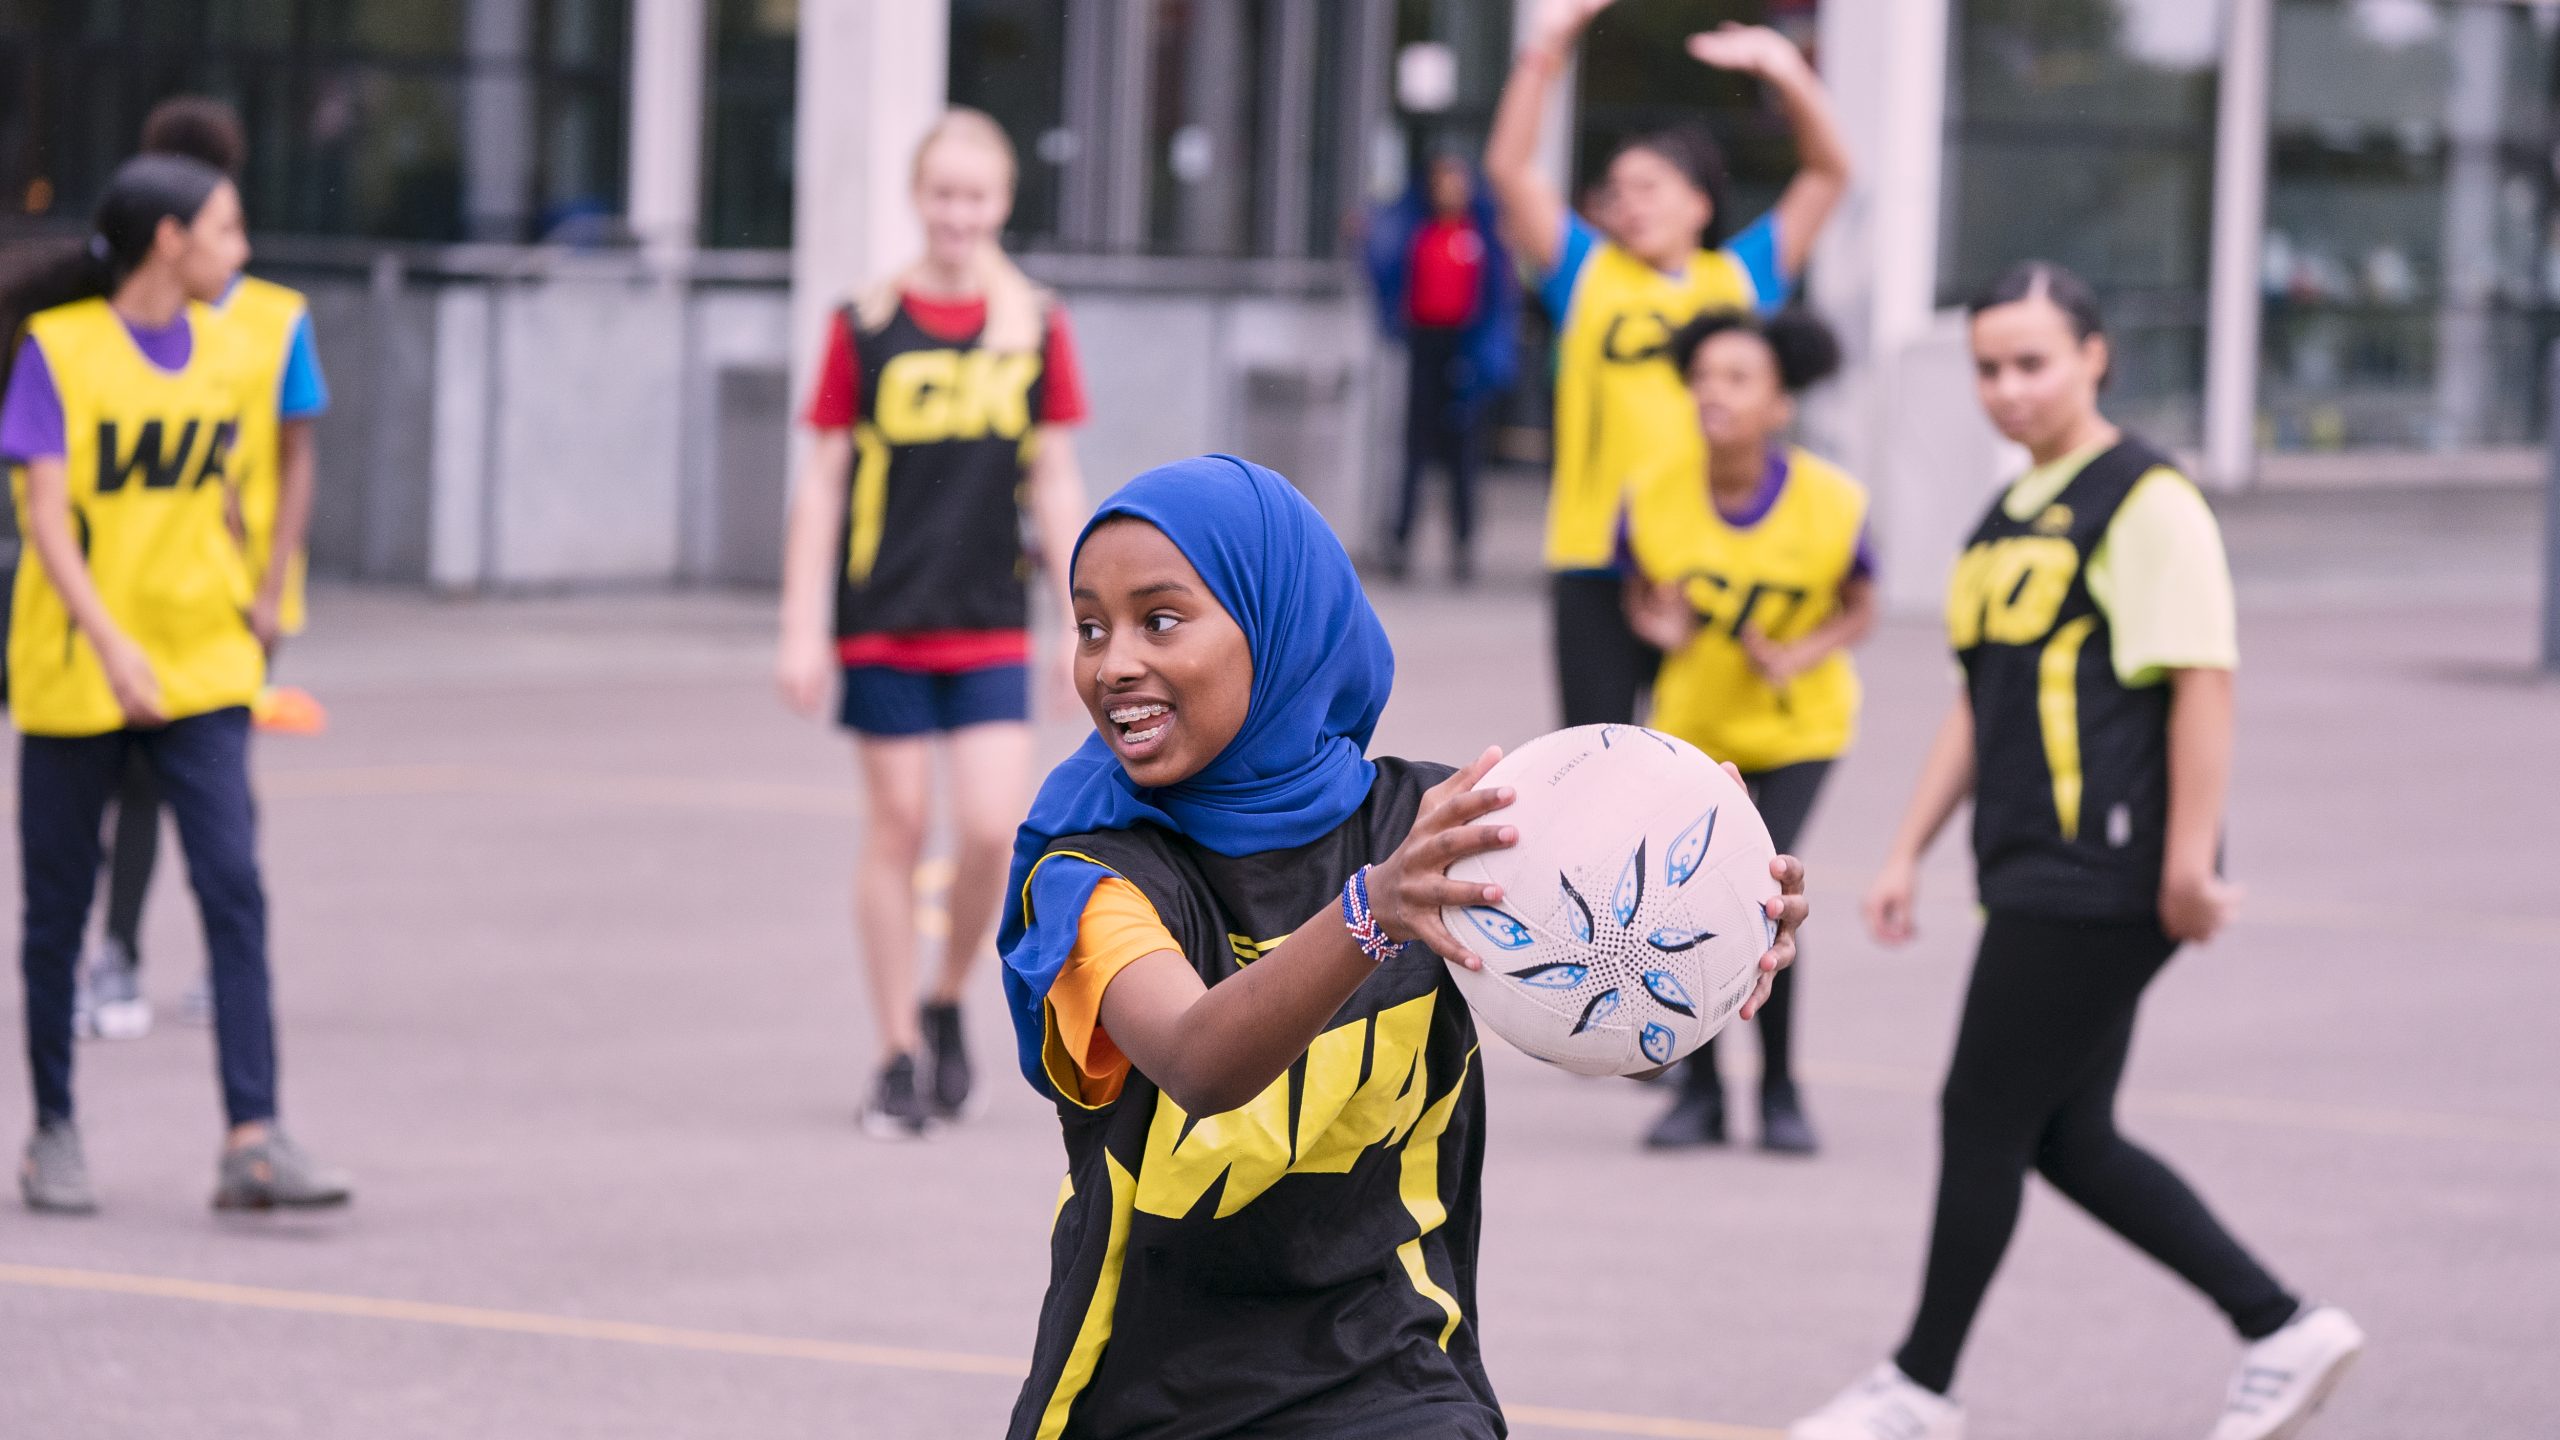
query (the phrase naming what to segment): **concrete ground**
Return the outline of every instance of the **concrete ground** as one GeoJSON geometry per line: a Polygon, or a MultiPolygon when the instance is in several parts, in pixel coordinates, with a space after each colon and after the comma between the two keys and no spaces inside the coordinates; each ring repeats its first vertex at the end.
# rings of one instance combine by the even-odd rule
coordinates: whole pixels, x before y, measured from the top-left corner
{"type": "MultiPolygon", "coordinates": [[[[207,1035],[187,1027],[81,1050],[83,1116],[105,1213],[63,1221],[0,1206],[0,1437],[933,1437],[998,1433],[1029,1343],[1060,1159],[1053,1120],[1007,1069],[993,973],[981,970],[970,1021],[994,1093],[985,1116],[922,1148],[866,1143],[851,1122],[872,1049],[845,913],[859,802],[844,742],[779,710],[766,683],[768,608],[749,597],[640,595],[450,603],[381,592],[332,592],[285,670],[332,707],[328,735],[260,744],[289,1122],[310,1145],[358,1172],[361,1199],[343,1216],[228,1221],[207,1212],[217,1125],[207,1035]]],[[[2244,924],[2172,966],[2149,1003],[2126,1100],[2128,1127],[2168,1155],[2290,1282],[2355,1310],[2373,1348],[2314,1434],[2328,1440],[2548,1436],[2560,1422],[2560,1257],[2551,1241],[2560,1147],[2549,1017],[2560,1011],[2559,685],[2530,679],[2537,510],[2524,495],[2243,501],[2229,515],[2244,590],[2246,663],[2230,868],[2251,890],[2244,924]]],[[[1768,1437],[1889,1348],[1913,1298],[1934,1166],[1932,1104],[1974,931],[1960,845],[1933,857],[1918,945],[1882,953],[1852,918],[1951,682],[1931,627],[1907,621],[1870,644],[1866,737],[1832,782],[1806,850],[1817,893],[1801,1022],[1821,1158],[1639,1152],[1661,1092],[1565,1077],[1489,1042],[1492,1124],[1482,1305],[1488,1361],[1521,1436],[1768,1437]]],[[[1981,1440],[2203,1435],[2236,1349],[2207,1306],[2039,1188],[1959,1380],[1981,1440]]],[[[1470,591],[1382,591],[1402,670],[1382,749],[1453,758],[1548,725],[1543,606],[1517,563],[1470,591]]],[[[174,864],[148,922],[149,991],[172,1010],[202,953],[174,864]]],[[[1528,495],[1506,491],[1497,539],[1522,555],[1528,495]]],[[[0,1112],[27,1103],[16,1066],[0,1067],[0,1112]]]]}

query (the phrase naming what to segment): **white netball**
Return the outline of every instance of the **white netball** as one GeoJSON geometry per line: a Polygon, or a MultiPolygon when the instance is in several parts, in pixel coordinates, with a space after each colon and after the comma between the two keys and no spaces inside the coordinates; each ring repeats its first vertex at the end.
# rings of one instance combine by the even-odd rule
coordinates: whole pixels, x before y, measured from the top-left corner
{"type": "Polygon", "coordinates": [[[1511,786],[1517,799],[1484,822],[1516,825],[1517,845],[1452,865],[1451,877],[1501,886],[1501,905],[1446,909],[1443,920],[1483,961],[1483,971],[1450,967],[1480,1023],[1532,1056],[1585,1076],[1648,1072],[1687,1056],[1720,1030],[1750,995],[1776,928],[1760,907],[1780,889],[1768,870],[1775,851],[1764,823],[1742,788],[1702,751],[1674,737],[1633,725],[1597,725],[1551,732],[1505,755],[1479,787],[1511,786]]]}

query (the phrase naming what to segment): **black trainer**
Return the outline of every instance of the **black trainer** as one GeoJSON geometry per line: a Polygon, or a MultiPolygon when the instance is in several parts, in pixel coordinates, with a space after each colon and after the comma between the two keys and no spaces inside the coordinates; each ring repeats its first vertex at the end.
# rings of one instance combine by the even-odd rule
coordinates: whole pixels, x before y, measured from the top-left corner
{"type": "Polygon", "coordinates": [[[930,1064],[930,1103],[935,1114],[946,1119],[961,1116],[973,1090],[973,1076],[958,1004],[929,1003],[922,1007],[921,1024],[926,1054],[930,1064]]]}
{"type": "Polygon", "coordinates": [[[1811,1155],[1818,1151],[1818,1141],[1803,1108],[1800,1096],[1792,1083],[1765,1084],[1761,1094],[1761,1119],[1760,1148],[1770,1152],[1795,1155],[1811,1155]]]}
{"type": "Polygon", "coordinates": [[[1672,1107],[1649,1131],[1643,1142],[1648,1149],[1694,1148],[1724,1145],[1727,1139],[1726,1115],[1723,1091],[1720,1085],[1702,1089],[1685,1086],[1672,1107]]]}
{"type": "Polygon", "coordinates": [[[919,1089],[916,1057],[902,1054],[891,1059],[879,1072],[873,1094],[862,1110],[861,1125],[866,1134],[882,1139],[922,1139],[930,1127],[929,1109],[919,1089]]]}

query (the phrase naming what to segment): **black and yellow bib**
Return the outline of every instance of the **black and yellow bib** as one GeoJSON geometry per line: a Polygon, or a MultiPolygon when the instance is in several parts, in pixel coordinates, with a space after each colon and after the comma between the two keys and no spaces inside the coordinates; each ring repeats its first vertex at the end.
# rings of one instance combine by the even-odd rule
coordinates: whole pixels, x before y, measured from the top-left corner
{"type": "MultiPolygon", "coordinates": [[[[1114,1102],[1095,1108],[1059,1102],[1070,1169],[1052,1234],[1052,1270],[1031,1367],[1008,1432],[1012,1440],[1118,1436],[1170,1440],[1236,1435],[1477,1439],[1504,1433],[1473,1330],[1484,1109],[1475,1028],[1440,958],[1415,944],[1363,985],[1293,1067],[1252,1102],[1222,1115],[1191,1117],[1134,1069],[1114,1102]]],[[[1228,978],[1334,902],[1352,870],[1388,855],[1411,827],[1423,790],[1450,773],[1443,767],[1386,759],[1364,806],[1328,835],[1289,851],[1225,858],[1151,826],[1058,839],[1047,852],[1099,862],[1138,887],[1208,984],[1228,978]]]]}
{"type": "Polygon", "coordinates": [[[2129,436],[2088,463],[2049,504],[2028,520],[2012,519],[1996,500],[1958,562],[1946,609],[1950,638],[1965,669],[1974,718],[1976,774],[1973,832],[1980,895],[1985,907],[2072,919],[2137,920],[2156,914],[2167,807],[2167,692],[2165,686],[2126,687],[2112,665],[2110,623],[2087,587],[2085,568],[2121,505],[2146,473],[2171,461],[2129,436]]]}
{"type": "Polygon", "coordinates": [[[918,631],[1023,629],[1028,622],[1020,495],[1044,396],[1044,346],[1016,352],[985,349],[975,338],[957,343],[934,337],[900,304],[878,330],[863,331],[852,307],[842,320],[854,334],[860,373],[854,466],[840,562],[836,636],[918,631]]]}
{"type": "MultiPolygon", "coordinates": [[[[265,657],[244,616],[253,596],[249,568],[225,521],[245,415],[274,396],[259,393],[257,362],[236,328],[223,326],[204,305],[188,306],[189,356],[182,370],[166,372],[144,355],[106,299],[90,299],[43,311],[28,323],[55,381],[64,417],[64,475],[72,526],[99,600],[126,636],[142,649],[158,682],[162,710],[171,720],[252,703],[264,682],[265,657]]],[[[98,655],[30,545],[16,572],[8,638],[11,718],[22,734],[83,737],[118,730],[127,724],[98,655]]],[[[21,535],[29,532],[22,471],[16,494],[21,535]]]]}
{"type": "Polygon", "coordinates": [[[1702,468],[1703,452],[1691,396],[1677,367],[1665,360],[1671,334],[1699,313],[1715,309],[1748,310],[1758,301],[1748,271],[1729,251],[1698,250],[1677,275],[1665,275],[1615,245],[1603,242],[1591,254],[1557,332],[1552,486],[1548,506],[1544,561],[1550,571],[1606,570],[1614,564],[1622,506],[1628,485],[1660,452],[1676,451],[1693,474],[1702,468]]]}

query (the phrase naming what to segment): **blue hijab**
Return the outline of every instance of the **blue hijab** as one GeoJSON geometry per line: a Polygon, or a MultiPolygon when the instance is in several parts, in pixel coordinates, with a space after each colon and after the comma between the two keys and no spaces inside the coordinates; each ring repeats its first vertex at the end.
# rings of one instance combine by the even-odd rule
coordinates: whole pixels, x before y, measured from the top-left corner
{"type": "Polygon", "coordinates": [[[1234,739],[1198,775],[1159,790],[1138,787],[1096,733],[1050,773],[1017,835],[998,940],[1026,1075],[1043,1092],[1041,1003],[1074,944],[1077,919],[1104,872],[1084,861],[1040,866],[1036,911],[1052,922],[1034,927],[1026,907],[1035,867],[1054,839],[1152,823],[1222,855],[1248,855],[1306,844],[1335,829],[1365,802],[1376,772],[1364,752],[1390,693],[1393,651],[1345,550],[1318,511],[1283,476],[1227,454],[1162,465],[1131,480],[1102,504],[1077,540],[1077,553],[1098,525],[1120,516],[1144,520],[1171,539],[1244,632],[1252,668],[1247,716],[1234,739]]]}

